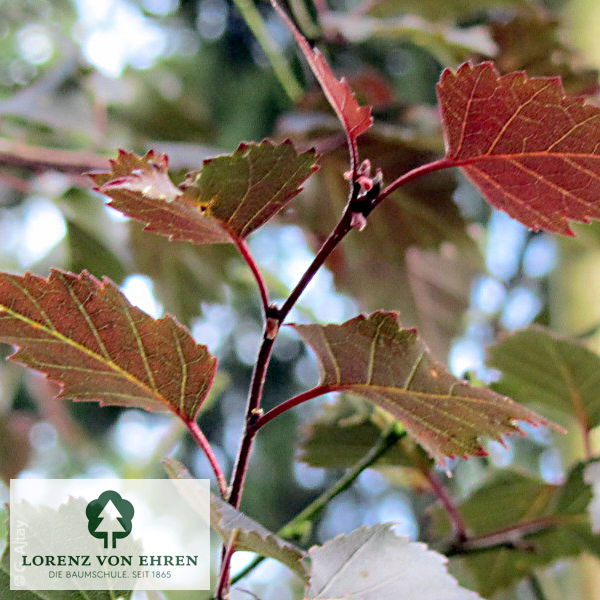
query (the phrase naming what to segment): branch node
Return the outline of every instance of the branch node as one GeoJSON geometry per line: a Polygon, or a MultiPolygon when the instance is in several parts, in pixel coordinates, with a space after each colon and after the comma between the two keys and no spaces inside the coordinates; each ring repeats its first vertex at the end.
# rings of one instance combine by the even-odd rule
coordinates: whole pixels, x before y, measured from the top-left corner
{"type": "Polygon", "coordinates": [[[270,304],[266,309],[266,315],[267,319],[271,318],[273,319],[280,320],[281,316],[281,311],[279,307],[275,304],[270,304]]]}
{"type": "Polygon", "coordinates": [[[274,340],[276,337],[280,328],[281,320],[279,316],[276,317],[268,316],[267,317],[265,329],[265,339],[274,340]]]}
{"type": "Polygon", "coordinates": [[[351,221],[350,225],[353,230],[361,231],[366,227],[367,223],[367,219],[362,212],[353,212],[351,216],[351,221]]]}
{"type": "Polygon", "coordinates": [[[247,420],[248,422],[249,427],[253,427],[257,422],[263,415],[265,411],[261,408],[255,408],[251,410],[247,420]]]}
{"type": "Polygon", "coordinates": [[[378,168],[376,174],[372,179],[369,179],[369,186],[363,186],[363,192],[356,199],[351,201],[350,205],[351,213],[351,221],[350,226],[354,229],[361,231],[365,228],[368,216],[375,207],[375,203],[380,193],[383,181],[382,171],[378,168]]]}

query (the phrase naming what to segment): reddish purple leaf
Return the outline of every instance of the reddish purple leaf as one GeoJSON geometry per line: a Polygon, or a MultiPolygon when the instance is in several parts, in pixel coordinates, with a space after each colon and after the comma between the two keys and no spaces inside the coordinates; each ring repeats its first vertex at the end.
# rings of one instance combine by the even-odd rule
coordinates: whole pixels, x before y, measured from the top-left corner
{"type": "Polygon", "coordinates": [[[233,237],[244,238],[275,215],[300,192],[302,183],[317,169],[314,150],[298,154],[289,140],[278,145],[266,140],[258,144],[241,144],[233,154],[220,156],[204,161],[203,169],[188,174],[184,182],[177,188],[169,177],[167,156],[150,151],[143,157],[121,151],[117,159],[110,161],[111,171],[91,174],[98,191],[111,197],[110,206],[133,218],[146,224],[146,229],[173,239],[190,241],[196,244],[230,243],[233,237]]]}
{"type": "Polygon", "coordinates": [[[118,405],[154,410],[171,410],[186,421],[195,420],[202,403],[210,391],[216,370],[216,359],[210,355],[206,347],[196,344],[189,332],[170,316],[155,320],[129,303],[115,285],[106,278],[101,282],[85,271],[79,275],[53,269],[48,279],[30,274],[22,276],[0,273],[0,341],[19,348],[11,358],[44,373],[62,386],[60,397],[84,401],[98,401],[102,405],[118,405]]]}
{"type": "Polygon", "coordinates": [[[272,5],[294,36],[298,45],[302,51],[328,100],[340,120],[349,139],[354,143],[357,137],[369,129],[373,122],[370,106],[360,106],[357,101],[351,88],[345,78],[338,80],[324,57],[318,49],[313,49],[288,16],[275,0],[271,0],[272,5]]]}
{"type": "Polygon", "coordinates": [[[454,166],[460,166],[491,204],[535,230],[540,229],[572,235],[568,220],[588,222],[590,218],[600,219],[600,108],[585,103],[583,99],[566,95],[559,78],[530,78],[522,71],[500,76],[491,62],[474,65],[465,63],[455,72],[446,68],[437,87],[444,128],[448,161],[454,166]]]}
{"type": "Polygon", "coordinates": [[[440,463],[447,456],[465,456],[486,454],[478,439],[483,436],[498,440],[504,435],[520,431],[517,421],[524,421],[534,424],[549,424],[547,420],[521,405],[486,388],[476,387],[451,375],[442,365],[433,359],[414,329],[402,329],[399,325],[396,313],[377,312],[367,316],[359,316],[340,325],[292,325],[312,348],[321,364],[323,393],[337,390],[350,392],[369,400],[389,412],[405,425],[408,432],[440,463]]]}

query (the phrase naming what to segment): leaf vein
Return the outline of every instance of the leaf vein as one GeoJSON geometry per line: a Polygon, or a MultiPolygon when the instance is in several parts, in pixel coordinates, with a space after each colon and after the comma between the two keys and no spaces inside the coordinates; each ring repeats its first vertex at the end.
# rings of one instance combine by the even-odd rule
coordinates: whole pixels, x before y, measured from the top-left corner
{"type": "Polygon", "coordinates": [[[103,355],[108,362],[114,362],[105,346],[97,328],[93,322],[88,312],[81,301],[79,299],[74,292],[71,286],[62,273],[59,273],[59,277],[68,293],[71,298],[84,318],[88,326],[100,348],[103,355]]]}

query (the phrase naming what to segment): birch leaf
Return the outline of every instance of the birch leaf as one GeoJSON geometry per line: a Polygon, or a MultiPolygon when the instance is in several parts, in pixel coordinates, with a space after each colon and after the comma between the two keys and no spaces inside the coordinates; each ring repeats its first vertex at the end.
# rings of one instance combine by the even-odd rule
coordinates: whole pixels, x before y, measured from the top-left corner
{"type": "Polygon", "coordinates": [[[502,378],[495,384],[495,388],[526,404],[542,409],[546,408],[556,414],[556,418],[566,426],[575,421],[585,433],[600,424],[600,399],[598,395],[598,383],[600,383],[600,357],[578,341],[561,336],[543,327],[535,325],[526,329],[513,333],[491,348],[489,354],[489,364],[502,372],[502,378]]]}
{"type": "Polygon", "coordinates": [[[266,140],[260,143],[241,144],[234,153],[205,160],[202,170],[189,173],[180,186],[176,186],[168,175],[168,156],[150,151],[143,157],[120,151],[118,158],[110,162],[111,171],[89,174],[96,185],[96,190],[110,197],[109,206],[145,224],[148,231],[167,236],[172,240],[183,240],[198,244],[228,243],[234,238],[244,238],[269,220],[300,192],[302,183],[317,169],[314,150],[298,154],[288,140],[278,145],[266,140]]]}
{"type": "MultiPolygon", "coordinates": [[[[510,587],[539,568],[568,557],[576,557],[585,553],[600,557],[600,536],[593,534],[588,513],[593,505],[591,488],[584,480],[584,475],[591,466],[586,467],[585,463],[578,463],[572,469],[563,485],[552,485],[514,471],[502,471],[496,473],[458,506],[472,540],[498,532],[495,542],[506,541],[506,545],[485,549],[452,559],[450,569],[464,574],[465,567],[472,575],[472,585],[482,596],[489,598],[503,589],[510,587]]],[[[434,514],[437,525],[436,536],[443,532],[440,526],[444,523],[449,528],[446,515],[440,508],[434,514]]]]}
{"type": "Polygon", "coordinates": [[[423,600],[481,600],[476,593],[459,586],[457,581],[446,571],[446,557],[428,549],[425,544],[412,542],[394,533],[392,524],[387,523],[358,529],[347,535],[340,536],[322,546],[313,547],[308,552],[310,560],[310,584],[306,594],[306,600],[336,599],[343,600],[396,600],[400,599],[423,600]]]}
{"type": "Polygon", "coordinates": [[[288,16],[282,9],[275,0],[271,0],[271,4],[278,13],[292,34],[303,53],[329,102],[339,119],[349,140],[354,144],[357,137],[369,129],[373,123],[370,106],[359,106],[353,92],[345,78],[338,80],[321,52],[317,49],[313,49],[288,16]]]}
{"type": "Polygon", "coordinates": [[[202,403],[210,391],[216,370],[216,359],[210,355],[206,347],[196,344],[190,333],[171,316],[154,319],[130,304],[114,284],[106,278],[100,281],[85,271],[78,275],[53,269],[47,279],[31,274],[22,276],[0,273],[0,340],[18,348],[12,359],[41,372],[61,385],[60,397],[83,401],[97,401],[102,405],[115,405],[163,411],[170,410],[186,421],[195,420],[202,403]]]}
{"type": "Polygon", "coordinates": [[[437,90],[444,128],[446,155],[450,165],[460,167],[491,204],[534,230],[544,230],[573,236],[568,220],[584,222],[600,218],[600,108],[586,103],[582,98],[566,95],[560,78],[529,77],[523,72],[514,72],[501,76],[490,61],[476,65],[465,63],[455,72],[447,68],[442,74],[437,90]]]}
{"type": "Polygon", "coordinates": [[[334,391],[348,391],[369,400],[389,412],[406,426],[407,431],[440,463],[446,457],[486,454],[479,440],[482,435],[499,441],[503,435],[521,431],[516,421],[524,421],[537,425],[548,424],[547,420],[510,399],[485,388],[475,387],[453,376],[439,363],[434,360],[414,329],[401,329],[396,314],[380,311],[368,316],[359,316],[340,325],[292,325],[315,352],[321,365],[322,375],[321,388],[323,393],[334,391]]]}
{"type": "MultiPolygon", "coordinates": [[[[5,600],[129,600],[134,592],[130,591],[102,590],[29,590],[18,591],[10,589],[11,580],[10,573],[11,569],[10,548],[8,542],[0,554],[0,599],[5,600]]],[[[49,535],[56,535],[69,536],[73,533],[55,526],[57,513],[62,513],[63,524],[67,511],[71,511],[76,507],[80,514],[84,514],[85,508],[85,503],[81,506],[84,501],[80,498],[72,498],[70,504],[64,504],[57,510],[44,506],[39,508],[40,512],[32,507],[31,523],[36,523],[37,527],[29,529],[29,534],[36,538],[38,543],[49,535]],[[44,523],[41,527],[40,522],[44,523]]],[[[5,519],[9,517],[4,510],[0,509],[0,532],[3,528],[5,519]]]]}

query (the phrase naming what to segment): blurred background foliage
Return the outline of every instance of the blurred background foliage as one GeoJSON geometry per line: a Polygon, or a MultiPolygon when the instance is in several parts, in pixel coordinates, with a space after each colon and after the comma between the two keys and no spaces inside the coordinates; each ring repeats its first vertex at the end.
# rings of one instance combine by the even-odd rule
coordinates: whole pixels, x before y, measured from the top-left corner
{"type": "MultiPolygon", "coordinates": [[[[46,275],[50,265],[112,278],[132,301],[154,316],[172,312],[221,359],[218,384],[200,420],[226,470],[231,468],[241,428],[245,395],[260,334],[260,311],[256,292],[246,267],[229,246],[195,248],[151,236],[106,208],[80,173],[103,166],[119,147],[142,152],[152,147],[168,153],[175,172],[197,168],[205,157],[233,150],[240,141],[291,137],[300,148],[315,146],[323,156],[321,170],[280,218],[252,236],[250,244],[276,298],[285,297],[338,217],[346,197],[344,140],[336,121],[286,32],[267,4],[219,0],[0,0],[0,269],[16,272],[31,271],[46,275]]],[[[531,231],[486,206],[475,190],[455,172],[441,172],[407,186],[376,211],[364,233],[352,233],[319,274],[292,315],[291,321],[340,321],[362,310],[397,309],[405,325],[417,325],[436,356],[455,373],[490,382],[499,374],[486,364],[486,348],[502,335],[536,321],[562,333],[580,335],[591,348],[600,349],[600,230],[598,225],[576,226],[578,238],[564,240],[531,231]]],[[[373,105],[377,124],[360,141],[361,152],[390,179],[444,152],[433,90],[442,67],[492,58],[503,72],[524,68],[532,75],[562,75],[568,92],[596,95],[600,62],[600,7],[595,0],[331,0],[290,0],[288,8],[310,41],[319,42],[337,71],[348,77],[361,100],[373,105]]],[[[10,477],[164,477],[159,459],[173,453],[200,477],[211,476],[205,460],[172,417],[54,400],[52,384],[14,364],[1,362],[0,375],[0,499],[6,500],[10,477]]],[[[323,408],[329,397],[287,414],[260,433],[242,508],[250,515],[276,531],[365,452],[376,438],[382,416],[351,400],[323,408]]],[[[303,542],[322,541],[365,524],[396,520],[401,531],[415,539],[437,539],[434,496],[421,472],[409,467],[403,451],[362,474],[354,487],[332,501],[303,542]]],[[[528,497],[562,481],[583,452],[576,430],[561,439],[546,431],[528,431],[530,437],[489,445],[490,457],[457,462],[447,486],[459,500],[486,483],[491,513],[511,488],[528,497]],[[512,468],[523,481],[492,479],[501,468],[512,468]]],[[[277,344],[266,390],[267,409],[317,382],[316,363],[292,333],[284,330],[277,344]]],[[[600,598],[597,563],[574,552],[570,560],[550,555],[540,563],[539,576],[548,598],[600,598]]],[[[505,600],[535,598],[529,583],[514,564],[499,566],[498,593],[485,587],[486,562],[469,570],[457,562],[453,567],[465,581],[488,596],[505,600]]],[[[285,568],[266,560],[241,586],[264,600],[300,598],[300,584],[285,568]]],[[[199,598],[198,593],[166,593],[169,599],[199,598]]],[[[234,572],[253,557],[237,553],[234,572]]]]}

